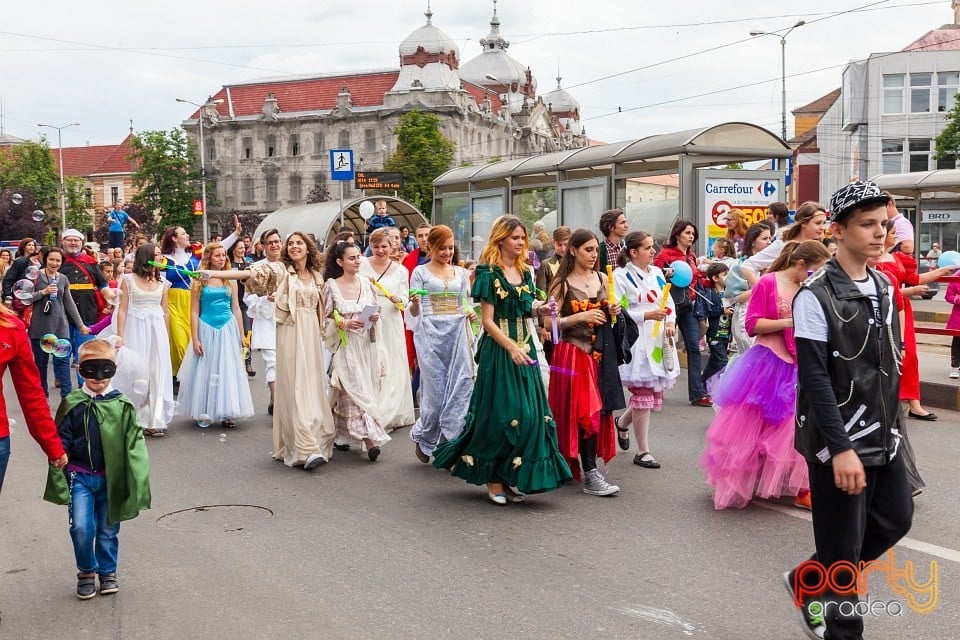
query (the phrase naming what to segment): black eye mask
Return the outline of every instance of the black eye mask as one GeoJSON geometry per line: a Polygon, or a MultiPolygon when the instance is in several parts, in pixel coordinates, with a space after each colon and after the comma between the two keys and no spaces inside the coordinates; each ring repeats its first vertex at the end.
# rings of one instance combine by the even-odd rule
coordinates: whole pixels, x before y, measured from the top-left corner
{"type": "Polygon", "coordinates": [[[79,374],[84,378],[95,380],[100,380],[111,379],[116,374],[116,364],[112,360],[106,359],[89,359],[80,363],[78,367],[79,374]]]}

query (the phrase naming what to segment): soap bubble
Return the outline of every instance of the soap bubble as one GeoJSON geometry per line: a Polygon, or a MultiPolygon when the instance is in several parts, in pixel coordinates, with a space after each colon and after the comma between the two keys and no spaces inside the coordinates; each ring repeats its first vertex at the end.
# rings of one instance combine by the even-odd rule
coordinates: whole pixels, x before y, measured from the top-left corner
{"type": "Polygon", "coordinates": [[[211,387],[215,387],[219,385],[220,381],[220,375],[218,374],[211,374],[209,380],[209,384],[211,387]]]}
{"type": "Polygon", "coordinates": [[[53,352],[53,355],[58,358],[65,358],[70,356],[72,352],[72,347],[70,341],[66,339],[58,339],[55,344],[53,352]]]}
{"type": "Polygon", "coordinates": [[[147,380],[143,379],[138,379],[133,382],[133,392],[139,395],[147,395],[149,388],[149,384],[147,380]]]}
{"type": "Polygon", "coordinates": [[[204,428],[211,426],[212,420],[210,416],[206,414],[202,414],[197,418],[197,423],[199,427],[204,428]]]}
{"type": "Polygon", "coordinates": [[[30,280],[26,279],[21,279],[15,283],[13,290],[13,295],[22,302],[26,304],[32,303],[32,299],[35,289],[34,283],[30,280]]]}
{"type": "Polygon", "coordinates": [[[54,352],[58,338],[55,334],[49,333],[42,336],[40,340],[40,348],[44,353],[51,354],[54,352]]]}
{"type": "Polygon", "coordinates": [[[42,222],[45,218],[45,211],[37,209],[32,212],[31,218],[32,216],[33,221],[38,222],[42,222]]]}
{"type": "Polygon", "coordinates": [[[219,441],[222,442],[226,442],[227,438],[226,434],[224,433],[220,433],[219,436],[219,441]]]}
{"type": "Polygon", "coordinates": [[[14,205],[18,205],[22,203],[23,199],[22,195],[19,193],[14,193],[11,197],[11,201],[14,205]]]}
{"type": "Polygon", "coordinates": [[[38,277],[40,273],[40,268],[36,265],[31,264],[26,268],[25,273],[25,277],[31,281],[35,281],[38,277]]]}

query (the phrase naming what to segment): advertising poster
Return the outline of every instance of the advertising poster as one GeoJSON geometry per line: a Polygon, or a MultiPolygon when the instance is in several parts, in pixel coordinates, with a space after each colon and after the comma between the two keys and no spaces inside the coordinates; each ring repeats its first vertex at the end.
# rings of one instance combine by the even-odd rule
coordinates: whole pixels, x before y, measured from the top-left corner
{"type": "Polygon", "coordinates": [[[766,218],[768,206],[774,202],[786,200],[784,185],[785,173],[781,171],[762,171],[707,169],[699,169],[698,174],[698,225],[706,254],[712,257],[712,246],[715,239],[726,236],[728,225],[728,214],[731,209],[738,208],[746,214],[747,226],[766,218]]]}

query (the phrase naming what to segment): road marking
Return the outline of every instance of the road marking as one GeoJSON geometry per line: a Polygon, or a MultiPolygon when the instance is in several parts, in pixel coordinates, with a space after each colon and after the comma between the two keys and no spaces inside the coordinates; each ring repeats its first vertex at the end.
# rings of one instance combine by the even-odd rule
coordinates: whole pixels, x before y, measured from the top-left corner
{"type": "Polygon", "coordinates": [[[691,636],[696,629],[695,625],[687,622],[682,619],[675,613],[669,610],[643,605],[638,605],[630,607],[608,607],[613,611],[635,618],[664,626],[676,627],[680,628],[684,635],[691,636]]]}
{"type": "MultiPolygon", "coordinates": [[[[960,563],[960,551],[910,538],[905,536],[895,545],[927,554],[941,559],[960,563]]],[[[812,521],[812,515],[807,511],[788,506],[760,501],[753,502],[756,506],[807,521],[812,521]]]]}

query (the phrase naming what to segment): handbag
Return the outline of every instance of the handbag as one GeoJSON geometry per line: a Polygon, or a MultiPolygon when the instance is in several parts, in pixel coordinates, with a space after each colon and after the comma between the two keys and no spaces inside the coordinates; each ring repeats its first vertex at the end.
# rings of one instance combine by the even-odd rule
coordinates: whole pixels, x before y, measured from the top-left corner
{"type": "Polygon", "coordinates": [[[664,335],[662,350],[662,364],[666,372],[673,372],[677,366],[677,358],[675,337],[668,338],[664,335]]]}

